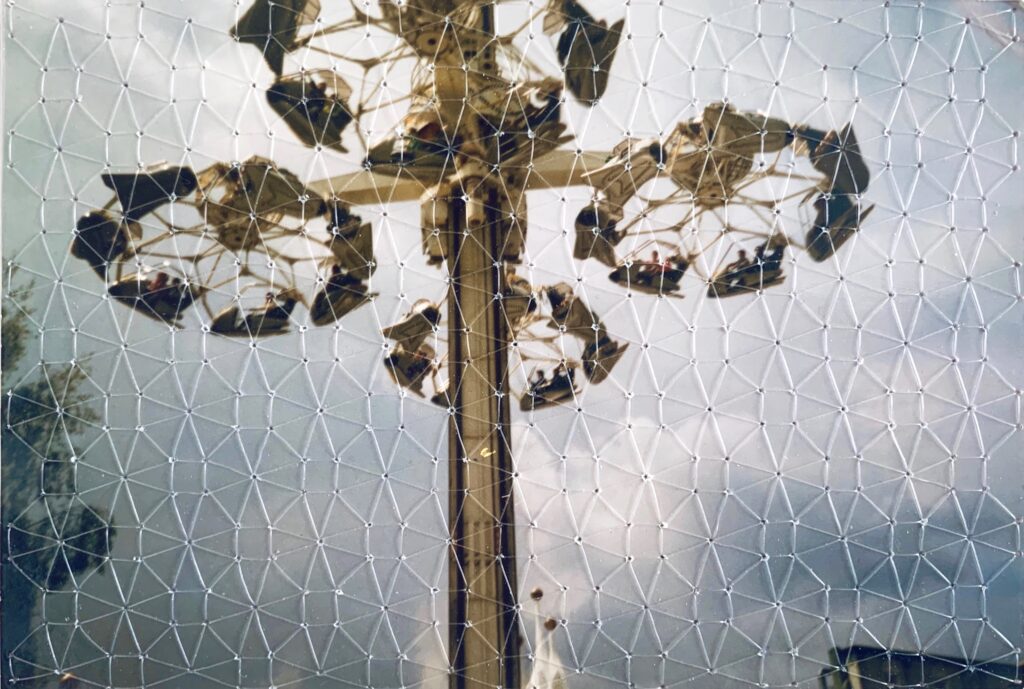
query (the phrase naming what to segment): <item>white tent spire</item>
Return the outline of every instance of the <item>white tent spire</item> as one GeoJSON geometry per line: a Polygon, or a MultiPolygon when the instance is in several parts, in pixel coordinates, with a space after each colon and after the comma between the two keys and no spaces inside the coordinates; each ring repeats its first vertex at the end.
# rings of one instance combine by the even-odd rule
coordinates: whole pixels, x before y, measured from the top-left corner
{"type": "Polygon", "coordinates": [[[566,689],[566,685],[564,668],[555,649],[555,637],[554,633],[558,625],[555,619],[542,616],[540,610],[540,601],[543,596],[543,591],[539,588],[535,588],[531,593],[531,597],[536,603],[534,650],[533,667],[529,678],[525,685],[525,689],[566,689]]]}

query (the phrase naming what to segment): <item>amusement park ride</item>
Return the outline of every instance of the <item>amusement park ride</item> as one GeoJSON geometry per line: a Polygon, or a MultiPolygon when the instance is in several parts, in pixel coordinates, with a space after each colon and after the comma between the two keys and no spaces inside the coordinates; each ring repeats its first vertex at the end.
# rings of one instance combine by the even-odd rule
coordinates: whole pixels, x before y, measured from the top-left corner
{"type": "Polygon", "coordinates": [[[604,263],[620,288],[667,298],[695,292],[711,299],[757,294],[785,280],[786,265],[802,250],[814,261],[826,261],[854,234],[869,211],[860,201],[870,179],[851,127],[823,130],[713,102],[657,140],[626,139],[606,155],[575,151],[562,116],[568,98],[587,106],[601,102],[625,23],[598,21],[576,0],[554,0],[507,33],[498,26],[501,4],[462,0],[384,0],[336,25],[323,24],[318,0],[255,0],[233,28],[234,38],[259,49],[277,78],[266,94],[270,106],[304,145],[346,153],[342,135],[375,107],[359,103],[335,66],[348,60],[365,73],[407,59],[413,66],[409,108],[397,135],[368,146],[361,170],[309,185],[271,160],[257,157],[196,170],[183,163],[101,175],[114,197],[105,207],[80,217],[70,253],[92,267],[113,300],[172,328],[197,326],[214,337],[263,338],[334,323],[374,300],[374,232],[353,207],[386,199],[420,202],[423,252],[450,285],[444,302],[417,301],[404,319],[381,332],[392,347],[382,362],[397,384],[450,410],[450,659],[453,687],[519,687],[520,608],[517,604],[509,417],[514,398],[525,412],[576,400],[583,385],[603,382],[627,349],[570,284],[532,285],[521,269],[527,231],[527,191],[584,184],[592,188],[591,201],[579,209],[572,233],[574,259],[604,263]],[[372,28],[398,37],[393,48],[370,61],[330,51],[325,39],[334,33],[372,28]],[[546,76],[515,43],[537,20],[554,42],[562,74],[546,76]],[[300,48],[304,55],[329,54],[335,67],[285,72],[300,48]],[[781,214],[785,205],[797,208],[799,232],[781,214]],[[512,366],[524,373],[522,391],[510,384],[512,366]]]}

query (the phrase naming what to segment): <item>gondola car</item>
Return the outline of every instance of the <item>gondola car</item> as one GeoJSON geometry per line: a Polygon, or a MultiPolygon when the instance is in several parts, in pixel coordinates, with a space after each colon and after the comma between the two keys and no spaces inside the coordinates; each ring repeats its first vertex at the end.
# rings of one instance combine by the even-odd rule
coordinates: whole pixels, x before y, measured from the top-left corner
{"type": "Polygon", "coordinates": [[[189,167],[163,163],[128,173],[105,173],[100,177],[105,186],[114,191],[124,217],[131,221],[137,221],[150,212],[179,198],[184,198],[196,190],[199,184],[196,173],[189,167]]]}
{"type": "Polygon", "coordinates": [[[637,291],[653,294],[670,294],[679,292],[682,280],[692,261],[692,257],[673,255],[663,260],[656,254],[649,260],[633,260],[622,264],[609,274],[609,279],[615,283],[637,291]]]}
{"type": "Polygon", "coordinates": [[[589,382],[593,384],[599,384],[605,380],[622,357],[629,345],[623,344],[606,335],[587,345],[583,352],[582,357],[583,370],[589,382]]]}
{"type": "Polygon", "coordinates": [[[717,298],[758,291],[783,282],[785,278],[782,266],[786,244],[779,244],[772,247],[767,244],[757,247],[755,259],[747,258],[745,250],[740,250],[738,258],[716,274],[709,283],[707,293],[709,298],[717,298]],[[767,248],[771,248],[771,254],[766,254],[767,248]]]}
{"type": "Polygon", "coordinates": [[[576,0],[555,0],[545,19],[544,31],[551,34],[561,30],[557,43],[556,51],[565,76],[565,80],[569,90],[576,99],[584,103],[592,103],[603,97],[607,88],[610,69],[620,42],[625,22],[623,18],[609,26],[605,20],[597,20],[576,0]]]}
{"type": "Polygon", "coordinates": [[[351,213],[349,208],[340,202],[335,202],[328,213],[328,246],[341,269],[347,274],[360,280],[367,280],[376,269],[373,244],[373,229],[371,223],[364,223],[359,216],[351,213]]]}
{"type": "Polygon", "coordinates": [[[332,273],[325,285],[315,296],[309,312],[314,323],[319,326],[327,325],[343,317],[371,299],[377,295],[370,293],[366,284],[359,278],[349,273],[342,271],[336,264],[332,269],[332,273]]]}
{"type": "Polygon", "coordinates": [[[410,391],[419,396],[423,397],[423,385],[427,378],[436,375],[437,369],[435,352],[429,344],[422,342],[413,349],[409,349],[403,343],[399,342],[391,350],[385,359],[386,367],[392,377],[399,386],[410,391]]]}
{"type": "Polygon", "coordinates": [[[262,303],[255,307],[245,308],[240,300],[234,304],[227,306],[215,316],[210,326],[211,332],[227,336],[260,337],[280,334],[288,332],[292,314],[296,306],[301,300],[301,296],[294,289],[287,289],[276,295],[272,292],[266,292],[262,303]]]}
{"type": "Polygon", "coordinates": [[[244,13],[232,30],[233,37],[240,42],[253,45],[260,50],[269,68],[278,76],[282,74],[285,54],[293,50],[300,26],[313,23],[318,17],[320,10],[320,0],[257,0],[254,4],[244,13]]]}
{"type": "Polygon", "coordinates": [[[529,318],[538,310],[538,302],[535,291],[528,280],[509,271],[506,275],[506,283],[502,297],[502,306],[505,316],[507,326],[513,335],[526,325],[529,318]]]}
{"type": "Polygon", "coordinates": [[[581,299],[577,297],[568,283],[559,283],[545,289],[551,309],[551,317],[554,328],[563,329],[568,334],[585,341],[593,339],[595,335],[599,337],[605,333],[605,328],[601,321],[581,299]]]}
{"type": "Polygon", "coordinates": [[[105,278],[109,267],[124,256],[129,248],[132,237],[127,223],[118,222],[106,211],[93,211],[79,218],[76,224],[75,236],[71,244],[70,251],[73,256],[85,261],[101,278],[105,278]]]}
{"type": "Polygon", "coordinates": [[[442,317],[439,305],[427,299],[420,299],[415,302],[410,310],[398,323],[384,328],[382,332],[385,338],[395,340],[409,351],[415,351],[425,340],[428,336],[436,331],[442,317]]]}
{"type": "Polygon", "coordinates": [[[351,89],[333,70],[316,70],[280,77],[267,92],[267,101],[273,109],[285,122],[293,133],[307,146],[331,148],[341,152],[346,152],[342,139],[343,132],[354,117],[347,102],[351,95],[351,89]]]}
{"type": "Polygon", "coordinates": [[[536,369],[530,378],[529,388],[520,401],[521,411],[531,411],[563,403],[575,398],[579,393],[575,380],[577,364],[571,361],[560,365],[553,371],[550,380],[542,369],[536,369]]]}
{"type": "Polygon", "coordinates": [[[154,271],[142,271],[120,278],[108,287],[108,294],[114,299],[133,308],[138,312],[156,320],[174,325],[178,322],[181,316],[204,292],[202,287],[192,284],[189,280],[176,275],[172,275],[165,269],[154,271]]]}

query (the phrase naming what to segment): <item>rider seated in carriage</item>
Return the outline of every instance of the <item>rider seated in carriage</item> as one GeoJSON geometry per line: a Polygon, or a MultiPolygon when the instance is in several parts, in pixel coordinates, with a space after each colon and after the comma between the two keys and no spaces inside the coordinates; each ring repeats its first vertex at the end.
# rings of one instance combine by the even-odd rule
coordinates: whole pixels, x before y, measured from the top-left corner
{"type": "Polygon", "coordinates": [[[271,292],[266,293],[263,307],[257,311],[258,317],[262,319],[266,322],[276,323],[282,321],[287,322],[298,301],[295,297],[290,294],[281,293],[281,302],[278,301],[278,297],[271,292]]]}
{"type": "Polygon", "coordinates": [[[152,277],[145,277],[140,273],[132,274],[117,281],[108,288],[108,292],[113,298],[134,308],[138,311],[157,320],[169,323],[175,323],[184,311],[190,307],[202,291],[177,277],[171,277],[166,271],[159,271],[152,277]]]}
{"type": "Polygon", "coordinates": [[[583,353],[582,360],[584,372],[589,382],[594,384],[598,384],[605,380],[615,366],[622,357],[629,344],[622,344],[614,340],[609,335],[604,335],[597,340],[588,344],[583,353]]]}
{"type": "Polygon", "coordinates": [[[627,284],[632,288],[639,291],[660,294],[668,292],[673,293],[679,291],[681,282],[693,259],[686,257],[676,254],[664,259],[658,251],[654,251],[650,260],[646,261],[633,261],[619,266],[609,276],[610,280],[617,284],[627,284]]]}
{"type": "Polygon", "coordinates": [[[577,363],[572,361],[559,364],[552,373],[550,380],[542,369],[537,369],[530,375],[528,392],[521,398],[521,407],[522,411],[528,411],[554,405],[575,397],[579,392],[575,384],[575,376],[577,363]]]}
{"type": "Polygon", "coordinates": [[[345,148],[342,144],[342,134],[353,118],[346,100],[351,94],[351,90],[341,78],[330,70],[318,70],[278,78],[267,92],[268,103],[282,118],[294,134],[307,146],[327,146],[345,153],[345,148]]]}
{"type": "Polygon", "coordinates": [[[436,183],[438,169],[450,163],[451,157],[458,148],[458,137],[450,140],[442,124],[436,106],[425,104],[413,109],[404,117],[401,134],[381,141],[369,150],[365,162],[365,168],[385,174],[397,175],[404,171],[415,173],[421,169],[431,182],[436,183]]]}
{"type": "Polygon", "coordinates": [[[382,332],[385,338],[395,340],[409,350],[416,350],[429,335],[435,332],[442,318],[442,314],[439,305],[427,299],[420,299],[415,302],[410,310],[402,320],[395,324],[384,328],[382,332]]]}
{"type": "Polygon", "coordinates": [[[785,278],[782,267],[786,245],[785,241],[775,242],[769,240],[756,247],[754,260],[749,259],[746,250],[739,249],[738,257],[715,275],[708,287],[708,296],[713,298],[728,296],[745,292],[756,291],[783,282],[785,278]],[[771,254],[765,254],[771,248],[771,254]]]}
{"type": "Polygon", "coordinates": [[[286,290],[277,296],[271,292],[266,293],[263,306],[255,310],[246,316],[246,324],[251,332],[259,334],[266,332],[276,332],[285,330],[288,326],[291,316],[299,300],[298,295],[291,290],[286,290]]]}
{"type": "Polygon", "coordinates": [[[245,336],[256,337],[283,333],[287,331],[291,315],[301,298],[295,289],[287,289],[276,295],[272,292],[266,292],[262,304],[244,312],[238,303],[228,306],[215,316],[210,328],[212,332],[230,336],[245,336]]]}
{"type": "Polygon", "coordinates": [[[585,340],[592,339],[596,333],[601,334],[605,332],[605,328],[599,319],[582,300],[575,295],[571,286],[566,283],[559,283],[547,288],[546,292],[552,311],[552,320],[555,327],[560,329],[564,328],[567,333],[585,340]]]}
{"type": "Polygon", "coordinates": [[[341,318],[357,308],[375,295],[370,294],[367,286],[360,278],[343,270],[337,263],[331,267],[331,273],[324,287],[316,293],[310,311],[311,317],[315,325],[327,325],[341,318]]]}
{"type": "Polygon", "coordinates": [[[422,397],[423,393],[422,388],[427,375],[433,376],[437,373],[436,354],[434,350],[429,344],[422,342],[414,348],[408,348],[400,341],[391,350],[385,359],[388,371],[397,384],[422,397]]]}

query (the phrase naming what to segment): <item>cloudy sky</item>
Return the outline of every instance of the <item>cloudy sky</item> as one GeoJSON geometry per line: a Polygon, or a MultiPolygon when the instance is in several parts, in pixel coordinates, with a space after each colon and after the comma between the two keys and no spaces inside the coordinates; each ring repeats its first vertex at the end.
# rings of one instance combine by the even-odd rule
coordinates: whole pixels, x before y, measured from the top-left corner
{"type": "MultiPolygon", "coordinates": [[[[580,147],[605,152],[625,136],[657,136],[719,99],[827,130],[852,121],[874,177],[866,199],[876,207],[860,234],[832,260],[817,264],[797,252],[787,283],[761,296],[708,301],[693,278],[682,300],[625,296],[596,261],[576,262],[565,231],[588,195],[582,188],[532,192],[524,273],[535,285],[578,280],[580,292],[630,350],[606,383],[583,390],[580,407],[514,415],[521,587],[547,590],[541,613],[563,619],[555,644],[564,665],[591,686],[813,685],[831,647],[859,644],[1017,663],[1021,643],[1019,423],[1023,177],[1018,171],[1024,49],[1012,39],[1024,15],[1003,2],[892,2],[687,2],[685,11],[653,1],[589,0],[594,14],[628,22],[608,93],[597,108],[567,107],[565,118],[580,147]]],[[[78,486],[84,501],[109,508],[119,531],[112,566],[76,584],[77,595],[51,595],[32,639],[42,674],[69,668],[98,685],[180,685],[183,671],[196,670],[187,686],[444,685],[446,418],[442,410],[398,393],[380,363],[385,344],[378,331],[418,298],[443,296],[441,276],[419,253],[419,212],[415,204],[376,204],[358,209],[375,227],[378,299],[332,327],[250,343],[202,334],[196,315],[174,332],[104,300],[104,285],[67,251],[76,217],[108,200],[99,173],[167,159],[199,167],[258,154],[272,157],[308,182],[357,170],[363,153],[353,127],[348,154],[304,148],[265,103],[271,73],[254,47],[237,43],[226,33],[248,0],[75,3],[33,0],[6,8],[3,252],[35,286],[28,299],[41,332],[34,355],[48,362],[82,361],[92,372],[87,389],[103,419],[81,443],[78,486]]],[[[394,39],[348,31],[320,42],[340,56],[361,57],[386,51],[394,39]]],[[[557,71],[552,42],[536,27],[517,42],[541,71],[557,71]]],[[[371,141],[391,131],[403,107],[397,104],[360,123],[371,141]]],[[[304,50],[290,56],[289,70],[331,64],[323,53],[304,50]]],[[[409,74],[398,67],[380,99],[402,96],[409,74]]],[[[325,25],[347,16],[348,3],[323,0],[325,25]]],[[[526,3],[511,2],[499,17],[510,27],[526,12],[526,3]]],[[[361,71],[342,59],[338,68],[359,93],[361,71]]],[[[798,224],[808,211],[793,205],[785,222],[798,224]]]]}

